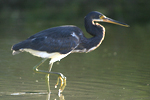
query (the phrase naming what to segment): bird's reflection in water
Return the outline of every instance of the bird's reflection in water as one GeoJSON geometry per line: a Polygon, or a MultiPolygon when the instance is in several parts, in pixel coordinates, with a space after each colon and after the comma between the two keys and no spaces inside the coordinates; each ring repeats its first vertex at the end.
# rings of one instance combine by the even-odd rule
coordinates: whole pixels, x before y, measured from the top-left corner
{"type": "Polygon", "coordinates": [[[50,92],[48,95],[47,93],[47,97],[46,100],[65,100],[64,95],[61,94],[57,95],[52,95],[50,92]],[[52,97],[52,96],[56,96],[57,97],[52,97]]]}
{"type": "MultiPolygon", "coordinates": [[[[62,94],[48,93],[48,94],[45,92],[20,92],[8,93],[10,92],[2,93],[1,91],[0,95],[3,94],[4,96],[4,94],[12,96],[22,96],[20,95],[26,96],[31,95],[29,96],[34,95],[46,95],[46,100],[65,100],[64,95],[62,94]]],[[[1,99],[0,98],[0,100],[1,100],[1,99]]],[[[43,99],[42,98],[42,100],[43,100],[43,99]]]]}

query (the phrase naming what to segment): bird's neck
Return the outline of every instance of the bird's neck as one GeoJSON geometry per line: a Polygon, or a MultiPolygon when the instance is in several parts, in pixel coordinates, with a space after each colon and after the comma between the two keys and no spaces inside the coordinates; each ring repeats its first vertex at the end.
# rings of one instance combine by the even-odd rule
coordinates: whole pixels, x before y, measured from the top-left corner
{"type": "Polygon", "coordinates": [[[105,34],[105,28],[101,25],[97,23],[93,24],[95,23],[92,23],[92,21],[89,22],[85,22],[85,28],[87,32],[93,36],[92,38],[87,39],[86,43],[83,44],[85,44],[85,48],[88,50],[85,52],[89,52],[92,51],[98,47],[98,45],[99,47],[102,42],[104,38],[105,34]]]}

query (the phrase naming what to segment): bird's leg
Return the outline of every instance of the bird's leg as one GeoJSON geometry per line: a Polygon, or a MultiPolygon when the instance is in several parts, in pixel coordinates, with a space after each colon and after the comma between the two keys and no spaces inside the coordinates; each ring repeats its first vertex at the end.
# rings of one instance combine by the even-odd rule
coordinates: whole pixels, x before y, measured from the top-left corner
{"type": "Polygon", "coordinates": [[[49,94],[50,93],[50,89],[49,78],[49,74],[46,74],[45,77],[45,81],[47,86],[47,90],[49,94]]]}
{"type": "MultiPolygon", "coordinates": [[[[60,92],[62,92],[64,89],[66,85],[66,77],[62,73],[58,73],[58,72],[51,72],[52,66],[53,66],[53,63],[50,63],[49,72],[51,72],[51,73],[56,73],[58,75],[57,81],[55,86],[56,89],[58,84],[59,84],[59,78],[61,80],[61,85],[60,85],[59,94],[60,94],[60,92]]],[[[46,76],[48,78],[47,81],[49,82],[49,74],[46,75],[46,76]]],[[[50,84],[48,83],[48,84],[50,84]]],[[[49,85],[48,86],[49,86],[49,85]]]]}
{"type": "MultiPolygon", "coordinates": [[[[41,73],[44,74],[44,72],[40,71],[39,71],[38,67],[44,63],[47,59],[46,58],[44,59],[36,65],[33,67],[33,71],[37,73],[41,73]]],[[[50,89],[49,80],[49,74],[46,74],[45,79],[46,79],[47,89],[48,93],[50,93],[50,89]]]]}
{"type": "Polygon", "coordinates": [[[57,82],[55,86],[56,88],[58,84],[59,82],[59,78],[61,81],[61,85],[60,86],[59,93],[63,91],[66,85],[66,78],[62,73],[56,72],[51,72],[52,66],[53,65],[51,62],[50,66],[49,71],[40,70],[37,68],[47,60],[47,58],[45,58],[35,66],[33,67],[33,71],[37,73],[46,74],[45,78],[46,76],[46,81],[48,88],[48,93],[50,93],[50,89],[49,80],[49,74],[56,75],[58,76],[57,82]]]}
{"type": "Polygon", "coordinates": [[[44,63],[47,59],[48,58],[44,58],[43,60],[33,67],[33,71],[38,73],[39,69],[38,71],[38,67],[44,63]]]}
{"type": "MultiPolygon", "coordinates": [[[[45,76],[46,86],[47,84],[48,93],[50,93],[50,88],[49,79],[49,75],[51,74],[46,74],[45,76]]],[[[51,63],[49,68],[49,72],[51,72],[52,67],[53,63],[51,63]]]]}

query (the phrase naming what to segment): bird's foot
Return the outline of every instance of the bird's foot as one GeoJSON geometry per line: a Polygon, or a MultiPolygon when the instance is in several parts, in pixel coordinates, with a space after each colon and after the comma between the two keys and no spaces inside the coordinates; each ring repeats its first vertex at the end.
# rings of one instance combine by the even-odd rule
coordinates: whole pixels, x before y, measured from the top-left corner
{"type": "Polygon", "coordinates": [[[58,94],[58,95],[62,92],[63,92],[64,89],[66,85],[66,77],[61,73],[59,73],[59,74],[56,85],[55,84],[55,88],[57,88],[57,86],[59,83],[59,78],[61,81],[60,88],[58,94]]]}

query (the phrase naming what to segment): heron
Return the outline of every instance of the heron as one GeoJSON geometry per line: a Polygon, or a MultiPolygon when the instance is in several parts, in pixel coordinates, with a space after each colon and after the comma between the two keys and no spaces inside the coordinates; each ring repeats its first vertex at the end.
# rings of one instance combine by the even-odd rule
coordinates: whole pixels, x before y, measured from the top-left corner
{"type": "Polygon", "coordinates": [[[89,38],[86,38],[83,33],[81,29],[76,26],[72,25],[66,25],[49,28],[45,30],[39,32],[31,36],[25,40],[18,43],[12,46],[11,50],[13,55],[17,54],[21,52],[28,52],[33,55],[39,57],[43,58],[42,61],[33,67],[33,71],[37,73],[46,74],[45,79],[46,77],[47,90],[49,94],[50,92],[49,77],[50,73],[52,75],[57,75],[57,81],[55,86],[56,88],[60,80],[61,82],[59,90],[60,94],[64,89],[66,85],[66,78],[62,73],[56,72],[52,72],[51,70],[54,62],[59,61],[63,58],[72,53],[87,53],[92,51],[99,47],[103,40],[104,40],[105,34],[105,28],[98,22],[104,22],[111,23],[119,25],[126,27],[128,27],[130,26],[126,24],[112,19],[107,17],[101,13],[97,11],[93,11],[89,13],[84,17],[84,25],[87,33],[88,33],[93,37],[89,38]],[[50,59],[49,64],[49,69],[48,71],[42,70],[39,69],[39,66],[44,63],[47,59],[50,59]]]}

